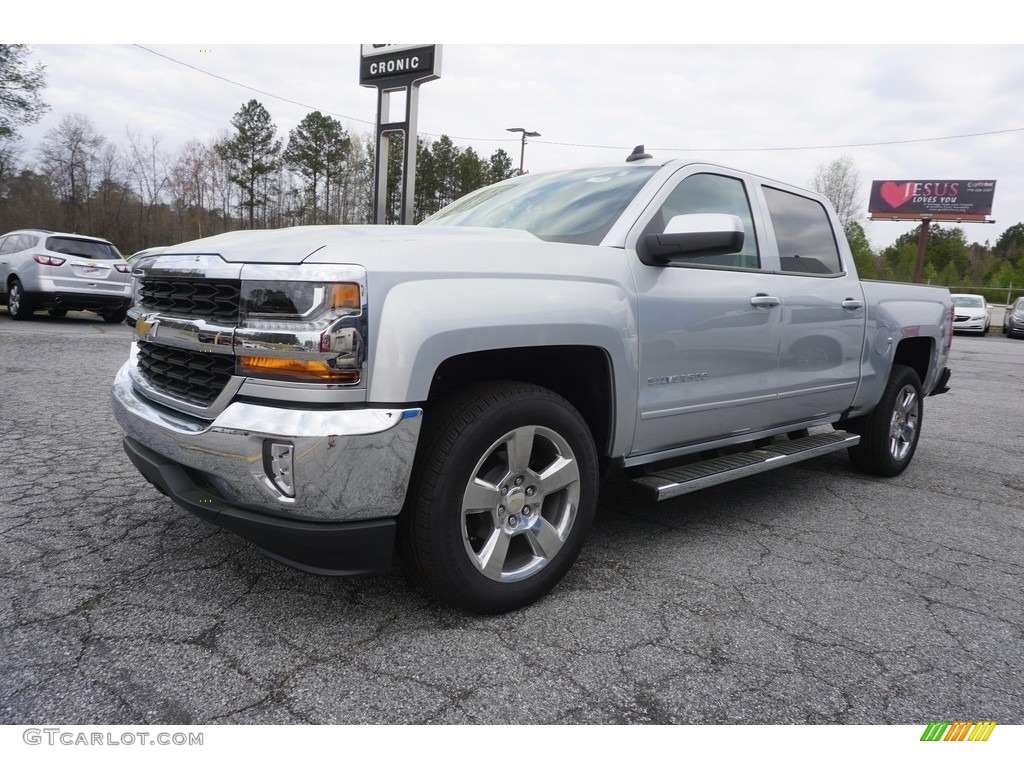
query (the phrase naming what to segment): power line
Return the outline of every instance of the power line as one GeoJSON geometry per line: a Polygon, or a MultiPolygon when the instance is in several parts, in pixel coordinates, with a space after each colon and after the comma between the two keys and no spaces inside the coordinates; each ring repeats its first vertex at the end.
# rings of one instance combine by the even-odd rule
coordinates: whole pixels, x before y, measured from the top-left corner
{"type": "MultiPolygon", "coordinates": [[[[827,149],[844,149],[944,141],[1006,134],[1024,131],[1022,127],[990,131],[935,137],[853,143],[797,146],[704,148],[696,147],[649,147],[651,151],[688,153],[801,151],[827,149]]],[[[375,126],[375,122],[337,113],[312,106],[247,85],[213,73],[138,44],[133,45],[137,48],[218,80],[291,104],[355,122],[375,126]]],[[[603,145],[542,140],[530,143],[581,148],[598,149],[629,150],[628,146],[603,145]]],[[[462,141],[482,141],[498,143],[505,143],[519,139],[454,136],[448,137],[462,141]]],[[[421,135],[435,137],[446,135],[419,131],[421,135]]]]}

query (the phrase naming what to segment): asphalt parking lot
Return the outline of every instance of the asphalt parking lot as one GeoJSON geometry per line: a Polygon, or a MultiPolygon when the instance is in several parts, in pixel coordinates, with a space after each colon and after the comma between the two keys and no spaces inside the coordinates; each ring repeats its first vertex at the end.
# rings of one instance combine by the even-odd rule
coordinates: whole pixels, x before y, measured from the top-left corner
{"type": "Polygon", "coordinates": [[[515,614],[481,618],[440,607],[409,586],[400,571],[388,577],[341,580],[305,575],[270,561],[249,544],[178,509],[143,481],[124,456],[109,404],[110,381],[125,358],[131,332],[85,312],[19,323],[0,317],[0,724],[213,724],[222,723],[543,724],[780,723],[915,724],[958,719],[1024,723],[1024,483],[1020,458],[1024,435],[1024,343],[997,334],[953,341],[951,393],[925,401],[923,438],[909,471],[890,481],[859,476],[841,453],[655,505],[636,503],[621,485],[606,486],[593,535],[564,583],[542,602],[515,614]]]}

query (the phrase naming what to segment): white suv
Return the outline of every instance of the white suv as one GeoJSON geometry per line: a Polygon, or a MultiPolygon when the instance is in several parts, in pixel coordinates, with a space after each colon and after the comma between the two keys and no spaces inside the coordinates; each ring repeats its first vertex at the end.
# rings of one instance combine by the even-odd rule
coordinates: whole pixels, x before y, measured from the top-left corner
{"type": "Polygon", "coordinates": [[[93,310],[110,323],[124,322],[130,300],[130,268],[116,247],[107,240],[75,234],[26,229],[14,231],[0,237],[0,304],[6,303],[11,317],[17,320],[29,319],[37,309],[47,309],[52,316],[60,317],[70,310],[93,310]]]}

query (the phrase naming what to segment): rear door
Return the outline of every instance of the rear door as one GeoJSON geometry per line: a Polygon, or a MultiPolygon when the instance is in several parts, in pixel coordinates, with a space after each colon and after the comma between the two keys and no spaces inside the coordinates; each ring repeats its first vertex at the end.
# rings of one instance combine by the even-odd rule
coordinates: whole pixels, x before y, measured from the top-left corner
{"type": "Polygon", "coordinates": [[[820,201],[797,190],[761,183],[758,188],[766,210],[765,264],[771,266],[770,292],[782,301],[778,400],[775,417],[780,424],[835,417],[852,404],[859,382],[866,321],[866,309],[862,286],[854,270],[845,261],[852,260],[842,232],[835,229],[832,218],[820,201]]]}

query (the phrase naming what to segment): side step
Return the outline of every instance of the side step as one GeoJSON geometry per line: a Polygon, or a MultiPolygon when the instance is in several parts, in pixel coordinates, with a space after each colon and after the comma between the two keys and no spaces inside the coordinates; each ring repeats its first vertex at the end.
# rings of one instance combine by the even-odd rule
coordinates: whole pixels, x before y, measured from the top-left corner
{"type": "Polygon", "coordinates": [[[860,436],[849,432],[838,431],[787,440],[761,448],[666,469],[633,480],[632,484],[649,500],[660,501],[687,493],[855,446],[860,442],[860,436]]]}

